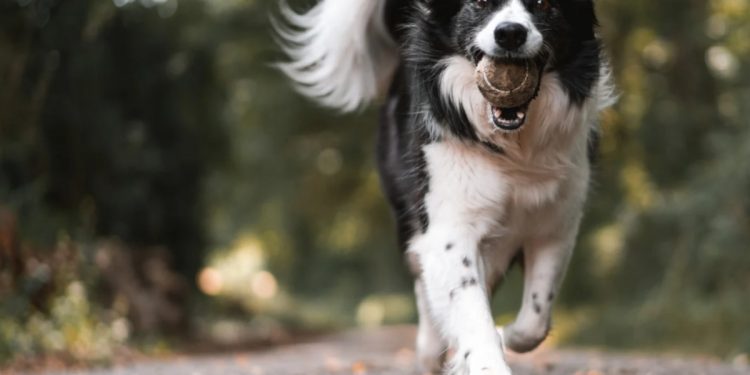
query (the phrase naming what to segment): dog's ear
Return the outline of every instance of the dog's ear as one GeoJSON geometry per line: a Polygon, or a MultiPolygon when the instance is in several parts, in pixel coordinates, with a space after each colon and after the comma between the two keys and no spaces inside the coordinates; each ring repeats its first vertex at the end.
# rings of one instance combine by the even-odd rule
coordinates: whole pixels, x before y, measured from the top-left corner
{"type": "Polygon", "coordinates": [[[433,19],[441,24],[447,24],[458,14],[461,8],[461,0],[417,0],[421,3],[429,10],[433,19]]]}
{"type": "Polygon", "coordinates": [[[575,39],[585,41],[596,39],[596,29],[598,26],[598,21],[596,16],[594,0],[562,0],[562,6],[564,15],[572,29],[575,39]]]}

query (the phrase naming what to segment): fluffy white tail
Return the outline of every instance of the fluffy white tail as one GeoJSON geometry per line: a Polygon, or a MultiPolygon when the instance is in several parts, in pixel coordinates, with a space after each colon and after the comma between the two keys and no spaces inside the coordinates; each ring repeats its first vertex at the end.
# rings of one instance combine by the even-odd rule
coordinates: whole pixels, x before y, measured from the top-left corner
{"type": "Polygon", "coordinates": [[[305,13],[297,13],[283,0],[280,7],[283,22],[273,22],[280,39],[280,45],[292,61],[276,64],[280,69],[293,80],[298,91],[325,106],[349,112],[359,109],[377,97],[389,82],[397,63],[398,50],[386,27],[384,17],[385,0],[323,0],[305,13]]]}

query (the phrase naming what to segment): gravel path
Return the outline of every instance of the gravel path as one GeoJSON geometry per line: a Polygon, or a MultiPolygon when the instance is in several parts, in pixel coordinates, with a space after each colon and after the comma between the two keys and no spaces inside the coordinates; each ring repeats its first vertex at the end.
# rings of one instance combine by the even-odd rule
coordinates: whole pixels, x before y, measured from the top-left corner
{"type": "MultiPolygon", "coordinates": [[[[414,354],[412,347],[414,332],[412,327],[394,327],[372,331],[352,332],[336,335],[314,342],[291,345],[267,350],[219,355],[174,358],[168,360],[148,361],[105,370],[97,370],[86,372],[57,372],[44,375],[250,375],[419,375],[413,370],[414,354]]],[[[590,351],[560,351],[542,350],[531,355],[509,355],[514,375],[739,375],[750,374],[750,367],[746,364],[729,365],[708,359],[682,359],[678,358],[604,354],[590,351]]]]}

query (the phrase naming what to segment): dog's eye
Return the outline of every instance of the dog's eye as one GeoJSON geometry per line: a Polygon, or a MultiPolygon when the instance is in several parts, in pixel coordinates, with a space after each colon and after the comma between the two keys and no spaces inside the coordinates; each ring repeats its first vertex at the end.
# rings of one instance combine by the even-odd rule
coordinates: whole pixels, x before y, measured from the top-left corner
{"type": "Polygon", "coordinates": [[[480,8],[484,8],[488,6],[489,4],[489,0],[474,0],[473,2],[475,5],[476,6],[480,8]]]}
{"type": "Polygon", "coordinates": [[[551,1],[549,0],[533,0],[535,5],[536,9],[543,11],[549,11],[552,6],[551,1]]]}

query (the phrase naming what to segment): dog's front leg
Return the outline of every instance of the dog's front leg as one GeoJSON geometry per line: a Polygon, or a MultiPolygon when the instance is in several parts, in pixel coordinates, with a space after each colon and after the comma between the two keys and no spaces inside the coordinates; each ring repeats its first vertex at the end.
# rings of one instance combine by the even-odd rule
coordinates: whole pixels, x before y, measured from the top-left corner
{"type": "Polygon", "coordinates": [[[504,329],[505,346],[518,353],[524,353],[535,349],[548,335],[551,324],[551,314],[553,303],[557,296],[574,247],[576,233],[572,232],[569,238],[562,240],[535,240],[525,245],[524,256],[524,291],[521,309],[515,321],[504,329]]]}
{"type": "Polygon", "coordinates": [[[510,371],[504,360],[501,339],[494,328],[494,322],[491,314],[484,277],[484,267],[479,252],[479,244],[483,234],[474,227],[463,228],[459,223],[433,223],[427,233],[412,243],[410,251],[417,255],[421,268],[420,282],[424,287],[424,294],[432,319],[454,352],[447,373],[453,375],[509,375],[510,371]]]}

